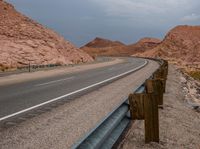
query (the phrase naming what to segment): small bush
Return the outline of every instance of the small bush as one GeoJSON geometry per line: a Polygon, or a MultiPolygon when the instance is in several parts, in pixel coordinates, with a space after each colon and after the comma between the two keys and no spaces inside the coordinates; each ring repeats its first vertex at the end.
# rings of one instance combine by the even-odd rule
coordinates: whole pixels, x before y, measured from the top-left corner
{"type": "Polygon", "coordinates": [[[191,71],[193,72],[189,72],[189,75],[195,79],[198,80],[200,80],[200,71],[191,71]]]}
{"type": "Polygon", "coordinates": [[[1,65],[0,68],[1,71],[3,72],[8,70],[9,68],[10,67],[1,65]]]}
{"type": "Polygon", "coordinates": [[[0,68],[0,69],[3,73],[5,70],[5,68],[0,68]]]}

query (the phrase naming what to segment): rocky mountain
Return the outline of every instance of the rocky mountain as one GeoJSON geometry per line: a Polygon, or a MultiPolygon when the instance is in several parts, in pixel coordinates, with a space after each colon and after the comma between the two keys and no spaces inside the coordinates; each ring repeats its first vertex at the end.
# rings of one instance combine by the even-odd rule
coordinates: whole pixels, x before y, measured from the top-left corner
{"type": "Polygon", "coordinates": [[[163,41],[156,47],[143,53],[137,54],[138,56],[153,57],[161,57],[179,65],[180,66],[187,69],[200,69],[200,26],[177,26],[168,32],[163,41]]]}
{"type": "Polygon", "coordinates": [[[87,44],[80,49],[82,49],[86,52],[93,56],[101,55],[108,56],[129,56],[137,53],[138,52],[143,52],[147,50],[151,49],[155,47],[161,42],[159,39],[151,38],[144,38],[140,40],[136,43],[135,44],[127,45],[119,41],[112,41],[110,40],[97,37],[92,41],[87,44]]]}
{"type": "Polygon", "coordinates": [[[45,27],[25,16],[16,11],[14,7],[10,4],[2,0],[0,0],[0,68],[13,68],[25,66],[29,64],[35,65],[50,64],[67,64],[87,62],[93,60],[89,55],[80,49],[76,48],[75,46],[53,31],[45,27]]]}

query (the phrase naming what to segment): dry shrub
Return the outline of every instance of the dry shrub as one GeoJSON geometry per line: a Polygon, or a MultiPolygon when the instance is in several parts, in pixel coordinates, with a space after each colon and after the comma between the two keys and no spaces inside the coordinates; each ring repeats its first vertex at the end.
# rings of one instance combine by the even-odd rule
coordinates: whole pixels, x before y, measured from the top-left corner
{"type": "Polygon", "coordinates": [[[189,72],[189,75],[195,79],[200,81],[200,71],[193,71],[189,72]]]}

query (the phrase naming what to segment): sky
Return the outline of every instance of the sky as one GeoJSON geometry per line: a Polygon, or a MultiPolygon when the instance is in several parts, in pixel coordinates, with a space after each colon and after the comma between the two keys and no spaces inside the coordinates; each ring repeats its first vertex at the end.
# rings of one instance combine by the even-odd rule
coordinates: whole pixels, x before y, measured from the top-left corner
{"type": "Polygon", "coordinates": [[[131,44],[144,37],[153,37],[162,39],[170,29],[178,25],[200,25],[200,0],[167,0],[163,1],[159,0],[6,0],[13,4],[17,10],[46,26],[54,30],[79,47],[94,39],[95,37],[99,37],[121,41],[127,44],[131,44]]]}

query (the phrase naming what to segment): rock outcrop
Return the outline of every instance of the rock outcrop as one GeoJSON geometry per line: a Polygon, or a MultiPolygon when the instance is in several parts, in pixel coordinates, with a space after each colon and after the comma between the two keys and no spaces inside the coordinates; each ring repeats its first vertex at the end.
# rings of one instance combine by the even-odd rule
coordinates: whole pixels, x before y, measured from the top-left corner
{"type": "Polygon", "coordinates": [[[88,54],[81,50],[77,48],[69,42],[59,35],[53,31],[41,25],[16,11],[12,5],[2,0],[0,0],[0,69],[21,67],[23,66],[27,66],[29,63],[33,65],[58,64],[68,64],[86,62],[93,60],[88,54]]]}

